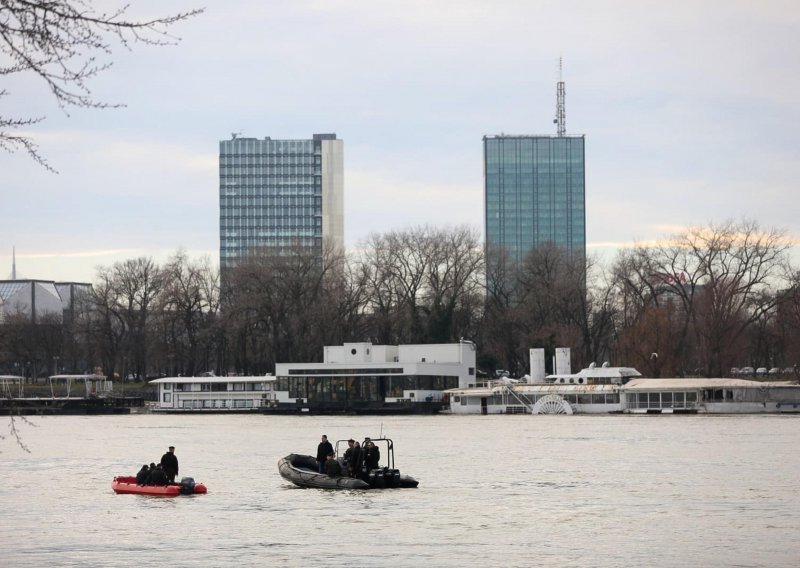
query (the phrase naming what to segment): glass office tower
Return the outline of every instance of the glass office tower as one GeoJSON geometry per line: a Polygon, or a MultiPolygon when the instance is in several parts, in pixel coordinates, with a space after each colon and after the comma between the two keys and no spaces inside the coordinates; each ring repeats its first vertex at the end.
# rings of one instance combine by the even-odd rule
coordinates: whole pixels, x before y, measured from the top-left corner
{"type": "Polygon", "coordinates": [[[343,140],[337,140],[335,134],[314,134],[312,139],[280,140],[235,137],[220,142],[219,160],[220,238],[220,265],[223,270],[232,267],[257,249],[271,249],[278,252],[298,247],[311,250],[321,255],[324,242],[343,250],[343,140]]]}
{"type": "Polygon", "coordinates": [[[585,157],[583,136],[500,136],[484,136],[485,226],[487,253],[489,257],[502,248],[507,250],[509,260],[518,264],[532,248],[550,243],[568,251],[573,258],[577,255],[584,259],[586,252],[585,221],[585,157]]]}

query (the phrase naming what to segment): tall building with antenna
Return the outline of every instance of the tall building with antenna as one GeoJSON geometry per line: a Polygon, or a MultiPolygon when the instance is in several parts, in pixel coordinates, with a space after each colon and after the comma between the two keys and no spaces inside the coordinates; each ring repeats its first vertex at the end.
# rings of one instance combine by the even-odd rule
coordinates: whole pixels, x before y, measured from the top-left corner
{"type": "Polygon", "coordinates": [[[565,90],[563,79],[557,83],[556,135],[484,135],[484,196],[485,234],[488,263],[497,262],[500,254],[514,264],[522,261],[531,250],[539,246],[551,244],[563,249],[571,258],[586,259],[585,192],[585,137],[581,135],[566,135],[565,90]]]}

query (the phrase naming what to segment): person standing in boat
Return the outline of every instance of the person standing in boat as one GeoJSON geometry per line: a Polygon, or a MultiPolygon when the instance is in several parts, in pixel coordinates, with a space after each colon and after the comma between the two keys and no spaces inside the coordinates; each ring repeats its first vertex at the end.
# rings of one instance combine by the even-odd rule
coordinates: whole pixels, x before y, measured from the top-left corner
{"type": "Polygon", "coordinates": [[[348,472],[350,477],[357,477],[361,466],[362,454],[362,448],[359,442],[355,441],[348,462],[347,460],[348,468],[348,472]]]}
{"type": "Polygon", "coordinates": [[[325,473],[325,466],[328,454],[334,453],[334,450],[326,435],[322,435],[320,444],[318,446],[317,452],[316,459],[318,463],[318,469],[319,473],[325,473]]]}
{"type": "Polygon", "coordinates": [[[170,483],[174,482],[175,478],[179,471],[178,460],[174,453],[175,448],[174,446],[170,446],[167,453],[162,456],[160,464],[170,483]]]}
{"type": "Polygon", "coordinates": [[[357,455],[360,454],[360,447],[356,441],[352,438],[348,440],[348,448],[345,452],[343,458],[348,470],[348,476],[353,477],[355,466],[357,459],[357,455]]]}
{"type": "Polygon", "coordinates": [[[370,440],[366,442],[364,461],[367,471],[374,469],[379,468],[380,456],[380,452],[377,446],[370,440]]]}

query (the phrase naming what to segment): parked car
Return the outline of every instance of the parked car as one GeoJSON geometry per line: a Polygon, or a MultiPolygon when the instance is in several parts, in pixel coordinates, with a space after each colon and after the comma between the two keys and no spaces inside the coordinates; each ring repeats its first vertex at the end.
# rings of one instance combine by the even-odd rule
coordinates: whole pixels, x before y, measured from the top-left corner
{"type": "Polygon", "coordinates": [[[756,369],[756,375],[758,375],[762,376],[767,374],[767,370],[765,367],[761,367],[756,369]]]}
{"type": "Polygon", "coordinates": [[[742,367],[740,370],[740,375],[745,376],[750,376],[754,374],[755,372],[753,368],[754,367],[742,367]]]}
{"type": "Polygon", "coordinates": [[[732,367],[730,370],[730,375],[733,377],[738,376],[740,373],[740,369],[736,367],[732,367]]]}
{"type": "Polygon", "coordinates": [[[769,375],[777,375],[781,373],[781,369],[776,367],[772,368],[770,368],[768,372],[769,375]]]}
{"type": "Polygon", "coordinates": [[[793,367],[788,367],[783,370],[783,372],[784,374],[789,375],[794,375],[795,373],[795,368],[793,367]]]}

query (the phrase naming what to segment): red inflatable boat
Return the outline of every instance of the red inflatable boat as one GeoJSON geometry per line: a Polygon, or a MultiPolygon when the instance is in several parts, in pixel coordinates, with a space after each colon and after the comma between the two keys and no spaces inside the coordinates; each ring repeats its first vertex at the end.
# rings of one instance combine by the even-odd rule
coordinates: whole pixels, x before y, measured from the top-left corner
{"type": "Polygon", "coordinates": [[[174,483],[166,486],[144,485],[137,485],[135,476],[118,476],[113,479],[112,484],[112,488],[116,494],[138,494],[173,497],[179,495],[202,494],[208,493],[205,485],[201,483],[196,483],[190,478],[184,478],[181,483],[174,483]]]}

